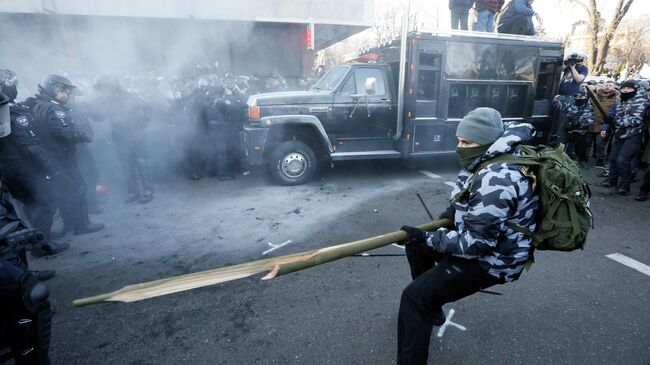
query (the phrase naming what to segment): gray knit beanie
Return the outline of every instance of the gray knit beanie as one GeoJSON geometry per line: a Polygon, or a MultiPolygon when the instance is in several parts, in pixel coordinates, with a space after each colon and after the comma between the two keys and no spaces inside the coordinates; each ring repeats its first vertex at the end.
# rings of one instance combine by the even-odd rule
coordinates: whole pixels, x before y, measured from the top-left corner
{"type": "Polygon", "coordinates": [[[494,109],[486,107],[480,107],[468,113],[460,122],[457,128],[456,135],[457,136],[482,145],[492,144],[503,135],[504,129],[500,113],[494,109]]]}

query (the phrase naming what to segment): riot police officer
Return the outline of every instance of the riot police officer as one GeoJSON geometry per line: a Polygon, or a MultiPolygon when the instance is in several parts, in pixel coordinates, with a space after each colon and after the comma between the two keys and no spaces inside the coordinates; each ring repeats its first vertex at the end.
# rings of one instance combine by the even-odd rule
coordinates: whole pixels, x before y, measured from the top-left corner
{"type": "Polygon", "coordinates": [[[241,166],[241,149],[239,139],[239,134],[243,127],[244,123],[248,97],[247,92],[247,85],[244,80],[239,80],[230,90],[225,97],[227,102],[226,115],[227,127],[225,131],[225,147],[226,151],[225,156],[225,174],[234,178],[234,173],[240,170],[241,166]]]}
{"type": "MultiPolygon", "coordinates": [[[[198,81],[198,87],[187,99],[185,103],[184,112],[187,118],[189,131],[187,142],[187,162],[190,177],[194,180],[202,179],[209,167],[211,158],[212,146],[210,142],[210,133],[209,120],[212,107],[213,98],[210,91],[210,81],[206,78],[201,77],[198,81]]],[[[209,174],[213,171],[207,171],[209,174]]]]}
{"type": "Polygon", "coordinates": [[[144,110],[141,100],[135,95],[123,90],[118,80],[110,75],[102,75],[95,80],[93,87],[102,94],[103,99],[97,100],[96,107],[99,112],[100,118],[111,120],[112,138],[115,144],[120,162],[122,166],[127,188],[127,203],[138,200],[142,203],[146,203],[152,200],[154,191],[149,172],[146,131],[149,119],[144,110]]]}
{"type": "MultiPolygon", "coordinates": [[[[38,136],[34,131],[31,110],[29,106],[15,102],[18,81],[16,75],[12,70],[0,70],[1,92],[9,97],[10,120],[12,133],[0,140],[0,166],[2,170],[2,180],[14,198],[23,203],[26,218],[33,227],[49,238],[52,220],[56,207],[51,196],[50,181],[56,170],[52,162],[45,151],[38,136]]],[[[39,250],[32,252],[37,255],[43,255],[61,252],[67,249],[68,245],[51,242],[52,251],[39,250]]]]}
{"type": "Polygon", "coordinates": [[[90,142],[92,137],[81,132],[76,128],[66,104],[72,93],[76,91],[76,87],[66,78],[58,75],[47,75],[38,86],[39,92],[36,96],[36,102],[33,109],[36,133],[40,136],[46,150],[54,162],[57,170],[52,180],[56,191],[55,197],[64,225],[63,234],[68,231],[73,231],[77,235],[95,232],[104,229],[104,224],[92,224],[89,219],[86,197],[86,187],[79,169],[75,155],[76,144],[82,142],[90,142]]]}
{"type": "MultiPolygon", "coordinates": [[[[48,300],[49,294],[47,286],[39,281],[48,279],[54,276],[54,271],[28,271],[25,250],[41,249],[48,244],[44,242],[42,233],[26,227],[16,216],[13,206],[6,197],[0,179],[0,299],[0,345],[9,347],[16,364],[49,364],[48,352],[51,317],[50,305],[48,300]]],[[[11,133],[11,126],[9,112],[9,101],[15,98],[15,94],[10,98],[0,93],[0,137],[5,137],[11,133]]],[[[4,79],[2,89],[11,93],[5,86],[13,86],[4,79]]]]}

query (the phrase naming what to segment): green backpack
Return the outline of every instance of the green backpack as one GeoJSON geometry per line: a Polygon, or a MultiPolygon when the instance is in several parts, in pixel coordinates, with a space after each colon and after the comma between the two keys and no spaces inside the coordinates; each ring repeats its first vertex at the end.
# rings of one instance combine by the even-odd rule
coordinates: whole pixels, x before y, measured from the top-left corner
{"type": "Polygon", "coordinates": [[[521,165],[522,171],[525,175],[533,178],[533,187],[539,195],[540,203],[537,214],[537,225],[534,233],[527,229],[507,222],[507,226],[532,238],[535,249],[542,250],[571,251],[578,249],[583,249],[590,229],[593,225],[593,217],[589,204],[590,191],[587,185],[583,180],[580,169],[564,151],[564,145],[560,144],[556,149],[544,146],[537,146],[519,145],[521,155],[502,154],[482,163],[477,170],[493,163],[509,163],[521,165]]]}

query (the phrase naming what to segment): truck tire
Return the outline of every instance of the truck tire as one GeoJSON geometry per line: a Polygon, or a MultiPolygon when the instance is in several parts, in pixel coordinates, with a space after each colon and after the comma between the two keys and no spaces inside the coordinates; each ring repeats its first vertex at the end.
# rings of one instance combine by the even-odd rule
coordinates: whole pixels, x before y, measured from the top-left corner
{"type": "Polygon", "coordinates": [[[316,158],[314,153],[310,147],[304,143],[299,141],[287,141],[278,145],[271,153],[269,164],[271,174],[276,181],[283,185],[289,186],[292,185],[300,185],[306,183],[312,176],[316,169],[316,158]]]}

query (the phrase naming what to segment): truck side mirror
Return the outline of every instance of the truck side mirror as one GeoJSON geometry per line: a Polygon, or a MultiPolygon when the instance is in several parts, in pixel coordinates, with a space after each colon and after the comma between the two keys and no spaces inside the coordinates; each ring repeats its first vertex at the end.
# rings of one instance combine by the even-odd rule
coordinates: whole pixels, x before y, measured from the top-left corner
{"type": "Polygon", "coordinates": [[[365,84],[365,91],[366,95],[375,95],[376,93],[376,89],[377,83],[376,78],[372,77],[370,77],[366,79],[365,84]]]}

